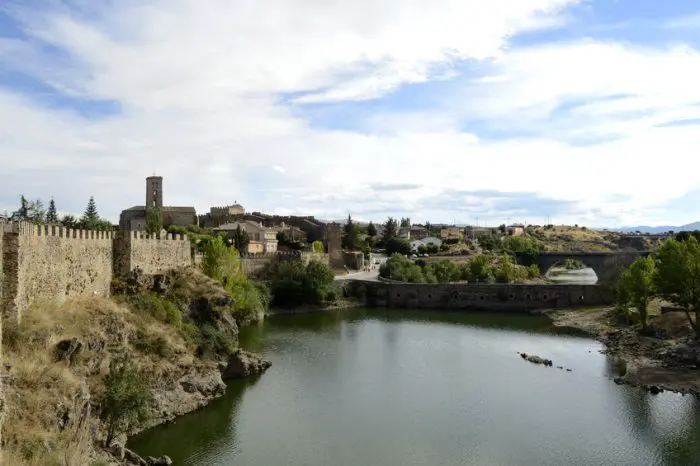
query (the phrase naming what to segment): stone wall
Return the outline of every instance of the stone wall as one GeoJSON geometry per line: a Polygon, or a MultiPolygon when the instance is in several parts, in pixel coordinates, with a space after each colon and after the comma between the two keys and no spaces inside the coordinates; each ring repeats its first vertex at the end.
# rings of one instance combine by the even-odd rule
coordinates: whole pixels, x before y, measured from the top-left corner
{"type": "Polygon", "coordinates": [[[345,266],[352,270],[361,270],[364,266],[364,254],[361,252],[351,252],[343,251],[342,253],[343,261],[345,266]]]}
{"type": "Polygon", "coordinates": [[[119,231],[115,243],[115,251],[119,250],[115,258],[115,272],[120,273],[128,272],[138,267],[146,274],[157,274],[193,264],[192,248],[186,235],[174,234],[168,234],[161,238],[157,238],[146,235],[142,232],[134,231],[119,231]]]}
{"type": "Polygon", "coordinates": [[[348,294],[358,299],[365,305],[371,307],[444,309],[467,310],[504,311],[521,312],[542,309],[568,308],[582,306],[609,305],[613,300],[613,295],[608,289],[597,285],[517,285],[495,284],[491,285],[479,284],[415,284],[360,281],[352,281],[345,286],[348,294]]]}
{"type": "Polygon", "coordinates": [[[241,255],[241,262],[243,269],[247,276],[252,277],[257,276],[264,271],[267,265],[279,261],[299,259],[306,265],[312,260],[321,262],[327,265],[330,265],[330,256],[325,253],[303,252],[276,252],[272,253],[245,254],[241,255]]]}
{"type": "Polygon", "coordinates": [[[5,233],[3,243],[3,267],[4,271],[2,309],[3,315],[7,317],[19,317],[33,299],[52,301],[61,300],[68,296],[87,294],[108,295],[112,277],[113,251],[113,232],[78,230],[73,230],[55,226],[41,226],[25,223],[15,223],[10,226],[10,231],[5,233]]]}
{"type": "Polygon", "coordinates": [[[144,237],[139,233],[126,231],[113,232],[66,229],[58,226],[42,226],[26,223],[14,223],[6,225],[2,237],[2,277],[0,299],[0,312],[3,316],[18,319],[34,299],[59,302],[67,297],[86,294],[108,296],[113,275],[128,272],[138,267],[147,273],[157,273],[192,264],[191,245],[185,236],[152,239],[144,237]]]}

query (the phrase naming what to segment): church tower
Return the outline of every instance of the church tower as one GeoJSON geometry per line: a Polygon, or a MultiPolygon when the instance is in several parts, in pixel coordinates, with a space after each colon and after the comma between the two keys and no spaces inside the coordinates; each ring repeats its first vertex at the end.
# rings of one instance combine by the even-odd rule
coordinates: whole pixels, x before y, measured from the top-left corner
{"type": "Polygon", "coordinates": [[[151,176],[146,178],[146,210],[153,208],[157,208],[162,209],[163,205],[163,191],[162,182],[163,178],[159,176],[151,176]]]}

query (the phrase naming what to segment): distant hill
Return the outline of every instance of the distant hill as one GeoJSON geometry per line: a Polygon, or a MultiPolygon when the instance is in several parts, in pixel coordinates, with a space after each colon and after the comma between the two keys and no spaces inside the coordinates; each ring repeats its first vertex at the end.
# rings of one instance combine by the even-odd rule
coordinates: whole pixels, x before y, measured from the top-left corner
{"type": "Polygon", "coordinates": [[[634,232],[638,231],[642,233],[658,234],[670,231],[678,232],[681,231],[687,231],[700,230],[700,221],[688,224],[679,226],[657,226],[653,227],[649,226],[628,226],[615,230],[621,232],[634,232]]]}

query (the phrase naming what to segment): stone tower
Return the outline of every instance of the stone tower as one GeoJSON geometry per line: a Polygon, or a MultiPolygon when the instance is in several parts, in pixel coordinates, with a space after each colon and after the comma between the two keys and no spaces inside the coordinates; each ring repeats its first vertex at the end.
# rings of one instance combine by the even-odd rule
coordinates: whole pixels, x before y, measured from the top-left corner
{"type": "Polygon", "coordinates": [[[162,184],[163,178],[159,176],[151,176],[146,178],[146,209],[153,208],[153,207],[157,208],[162,209],[163,205],[163,189],[162,184]]]}

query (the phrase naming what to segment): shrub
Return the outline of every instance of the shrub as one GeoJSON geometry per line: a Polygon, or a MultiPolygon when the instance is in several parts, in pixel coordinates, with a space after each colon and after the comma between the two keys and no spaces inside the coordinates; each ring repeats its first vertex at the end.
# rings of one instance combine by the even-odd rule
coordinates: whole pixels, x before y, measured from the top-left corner
{"type": "Polygon", "coordinates": [[[325,301],[328,291],[334,280],[334,274],[328,266],[318,261],[312,261],[306,266],[299,260],[294,260],[281,263],[272,268],[271,273],[270,291],[272,296],[272,304],[276,306],[294,307],[305,304],[319,305],[325,301]]]}
{"type": "Polygon", "coordinates": [[[145,421],[148,417],[151,409],[154,405],[154,400],[150,391],[138,369],[128,358],[127,354],[120,354],[110,361],[109,371],[104,380],[105,391],[100,403],[101,407],[100,417],[106,423],[107,429],[106,445],[109,446],[116,436],[123,432],[127,432],[134,423],[145,421]]]}
{"type": "Polygon", "coordinates": [[[150,335],[139,328],[130,343],[139,351],[145,354],[154,354],[164,358],[171,357],[173,353],[166,340],[161,336],[156,336],[150,335]]]}

